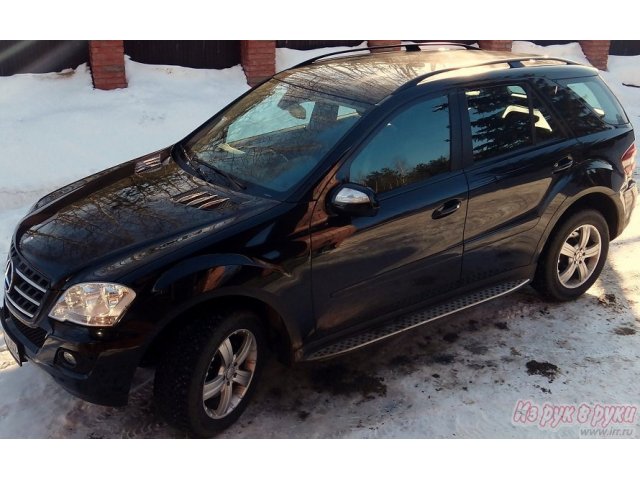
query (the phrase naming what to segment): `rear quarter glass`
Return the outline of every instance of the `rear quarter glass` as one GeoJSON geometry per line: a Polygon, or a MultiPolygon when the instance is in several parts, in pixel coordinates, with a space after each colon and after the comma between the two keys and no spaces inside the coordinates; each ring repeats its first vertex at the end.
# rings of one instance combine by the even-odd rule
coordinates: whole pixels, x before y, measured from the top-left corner
{"type": "Polygon", "coordinates": [[[572,95],[576,96],[601,120],[611,125],[623,125],[629,123],[629,120],[618,100],[601,78],[596,76],[592,77],[568,79],[558,80],[558,83],[567,89],[572,95]]]}

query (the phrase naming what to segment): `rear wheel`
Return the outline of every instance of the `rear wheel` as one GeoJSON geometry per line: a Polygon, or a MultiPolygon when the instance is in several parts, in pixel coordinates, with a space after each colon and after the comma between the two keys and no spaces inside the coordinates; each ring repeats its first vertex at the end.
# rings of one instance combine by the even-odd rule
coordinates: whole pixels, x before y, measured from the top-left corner
{"type": "Polygon", "coordinates": [[[607,257],[609,244],[609,232],[607,223],[601,214],[594,210],[587,210],[577,213],[566,219],[553,233],[540,259],[533,286],[547,298],[559,301],[565,301],[577,298],[590,288],[597,279],[601,272],[607,257]]]}
{"type": "Polygon", "coordinates": [[[244,411],[255,388],[264,363],[266,350],[260,319],[253,312],[241,311],[214,318],[192,321],[181,330],[174,342],[164,353],[156,371],[154,392],[159,410],[166,420],[178,428],[187,429],[197,436],[210,436],[231,425],[244,411]]]}

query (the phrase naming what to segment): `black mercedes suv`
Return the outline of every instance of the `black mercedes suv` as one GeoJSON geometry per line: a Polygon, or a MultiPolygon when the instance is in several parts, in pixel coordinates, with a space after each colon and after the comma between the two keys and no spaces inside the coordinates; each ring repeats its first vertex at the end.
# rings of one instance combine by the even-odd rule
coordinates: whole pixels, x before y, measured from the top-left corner
{"type": "Polygon", "coordinates": [[[595,69],[560,59],[484,51],[470,47],[405,45],[392,50],[370,50],[317,58],[280,73],[243,95],[175,145],[72,183],[40,199],[15,229],[4,279],[4,307],[0,316],[8,347],[19,363],[29,360],[46,370],[67,390],[88,401],[108,405],[125,405],[134,372],[139,366],[156,366],[154,392],[159,409],[169,422],[201,436],[211,435],[239,418],[255,388],[269,350],[286,362],[317,360],[336,356],[518,289],[529,282],[547,298],[561,302],[579,297],[594,283],[604,266],[610,241],[625,229],[636,201],[634,132],[626,114],[595,69]]]}

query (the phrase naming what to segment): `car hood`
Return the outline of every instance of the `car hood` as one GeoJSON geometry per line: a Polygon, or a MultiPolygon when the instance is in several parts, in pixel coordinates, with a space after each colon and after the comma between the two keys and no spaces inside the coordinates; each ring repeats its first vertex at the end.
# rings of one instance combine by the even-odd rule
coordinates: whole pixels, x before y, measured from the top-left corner
{"type": "Polygon", "coordinates": [[[175,244],[177,239],[191,238],[210,233],[264,211],[276,205],[277,201],[249,195],[208,183],[184,170],[172,160],[166,150],[104,171],[63,188],[41,199],[19,225],[14,240],[17,250],[35,268],[55,283],[82,269],[113,263],[135,251],[152,250],[154,246],[175,244]]]}

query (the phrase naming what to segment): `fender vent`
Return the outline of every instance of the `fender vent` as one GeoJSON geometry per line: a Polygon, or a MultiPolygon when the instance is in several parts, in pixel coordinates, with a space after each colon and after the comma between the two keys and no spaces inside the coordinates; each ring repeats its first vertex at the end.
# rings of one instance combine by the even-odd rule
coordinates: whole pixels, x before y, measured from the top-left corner
{"type": "Polygon", "coordinates": [[[140,173],[158,168],[162,165],[162,159],[160,155],[158,155],[150,158],[148,158],[135,163],[135,173],[140,173]]]}
{"type": "Polygon", "coordinates": [[[173,198],[173,200],[184,205],[204,210],[212,210],[220,207],[227,203],[230,199],[221,197],[205,189],[200,188],[179,195],[173,198]]]}

